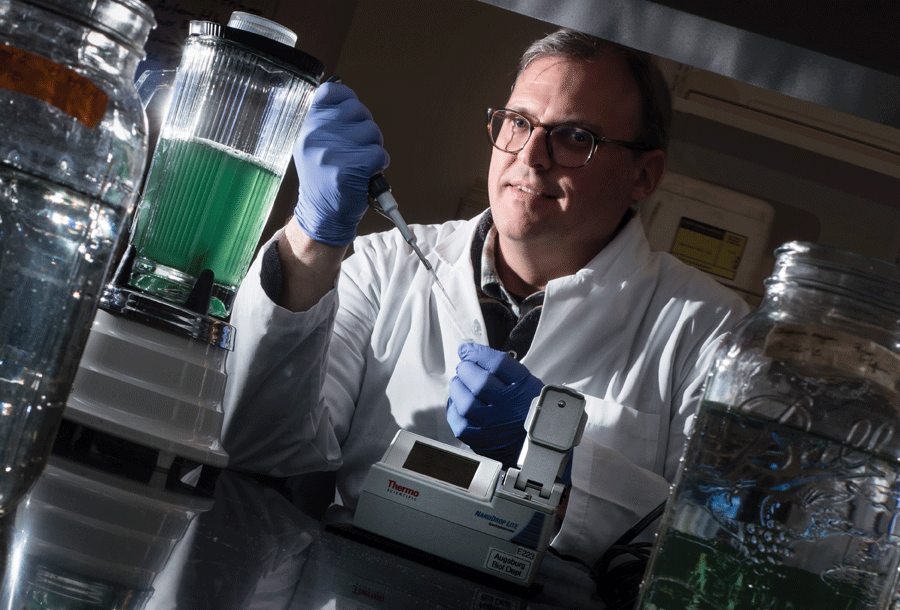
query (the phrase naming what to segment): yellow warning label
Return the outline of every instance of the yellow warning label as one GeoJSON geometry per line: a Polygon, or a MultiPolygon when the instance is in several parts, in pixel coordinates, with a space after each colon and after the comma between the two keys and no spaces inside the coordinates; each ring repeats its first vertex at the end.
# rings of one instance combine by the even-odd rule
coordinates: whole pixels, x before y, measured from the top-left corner
{"type": "Polygon", "coordinates": [[[685,263],[707,272],[730,280],[734,279],[747,243],[747,237],[682,216],[679,224],[671,251],[671,253],[685,263]]]}

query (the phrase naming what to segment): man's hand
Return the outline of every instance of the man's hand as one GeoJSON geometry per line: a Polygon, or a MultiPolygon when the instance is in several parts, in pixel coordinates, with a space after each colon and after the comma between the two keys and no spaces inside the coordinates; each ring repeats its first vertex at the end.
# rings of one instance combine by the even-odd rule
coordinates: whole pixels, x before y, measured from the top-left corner
{"type": "Polygon", "coordinates": [[[384,148],[382,135],[368,110],[348,87],[337,83],[324,83],[317,90],[311,106],[304,120],[293,154],[299,180],[298,200],[294,214],[301,228],[313,240],[333,246],[345,246],[355,238],[358,223],[367,209],[368,185],[372,176],[387,167],[390,158],[384,148]]]}
{"type": "Polygon", "coordinates": [[[544,384],[529,372],[527,368],[507,354],[476,343],[463,343],[458,351],[461,360],[456,369],[456,375],[450,382],[450,396],[447,409],[447,420],[456,437],[464,442],[478,454],[503,462],[504,468],[515,466],[526,437],[524,423],[533,399],[539,396],[544,384]]]}

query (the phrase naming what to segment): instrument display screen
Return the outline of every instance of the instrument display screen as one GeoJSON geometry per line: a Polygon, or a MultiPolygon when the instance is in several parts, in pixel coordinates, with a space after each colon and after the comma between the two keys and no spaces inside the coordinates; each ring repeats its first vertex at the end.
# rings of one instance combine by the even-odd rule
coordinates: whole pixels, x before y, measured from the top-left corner
{"type": "Polygon", "coordinates": [[[403,463],[403,468],[465,489],[469,488],[479,466],[479,462],[416,440],[403,463]]]}

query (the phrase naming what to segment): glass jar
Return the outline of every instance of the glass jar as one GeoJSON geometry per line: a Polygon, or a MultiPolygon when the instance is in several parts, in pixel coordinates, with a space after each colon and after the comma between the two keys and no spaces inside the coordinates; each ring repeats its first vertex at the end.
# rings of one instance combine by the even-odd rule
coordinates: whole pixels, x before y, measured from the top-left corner
{"type": "Polygon", "coordinates": [[[150,8],[137,0],[7,0],[0,2],[0,226],[0,515],[21,498],[42,470],[50,450],[109,267],[135,203],[147,155],[146,118],[132,80],[150,30],[156,25],[150,8]]]}
{"type": "Polygon", "coordinates": [[[649,562],[638,607],[648,609],[704,608],[721,610],[811,608],[884,609],[893,592],[900,552],[897,524],[900,483],[900,427],[898,423],[900,368],[900,270],[892,264],[821,246],[792,242],[781,247],[761,306],[736,327],[717,352],[702,404],[649,562]]]}

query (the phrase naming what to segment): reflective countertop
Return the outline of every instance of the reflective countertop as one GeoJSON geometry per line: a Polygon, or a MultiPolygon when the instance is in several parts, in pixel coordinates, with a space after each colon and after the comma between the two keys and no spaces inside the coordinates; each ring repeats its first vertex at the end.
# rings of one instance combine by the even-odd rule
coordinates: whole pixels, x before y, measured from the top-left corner
{"type": "Polygon", "coordinates": [[[2,520],[2,542],[6,548],[2,593],[2,608],[107,609],[306,609],[334,608],[447,609],[603,608],[585,571],[548,553],[536,581],[540,592],[511,589],[500,580],[471,578],[436,567],[426,558],[413,558],[364,542],[300,507],[310,504],[296,485],[226,470],[217,471],[203,493],[135,481],[119,474],[55,454],[30,494],[2,520]]]}

